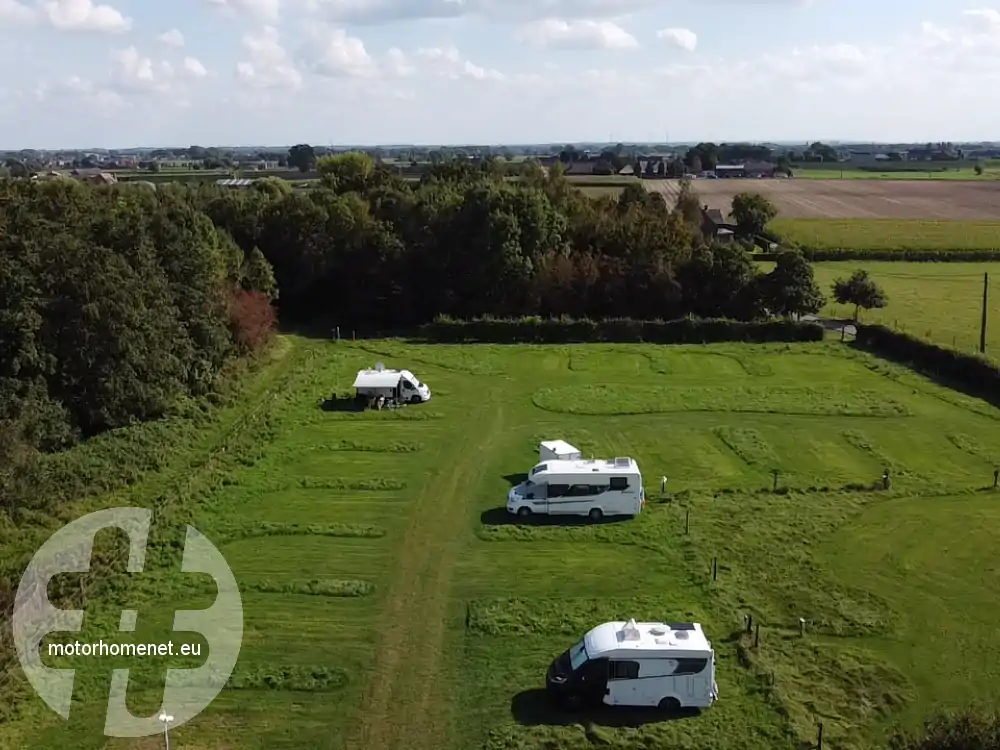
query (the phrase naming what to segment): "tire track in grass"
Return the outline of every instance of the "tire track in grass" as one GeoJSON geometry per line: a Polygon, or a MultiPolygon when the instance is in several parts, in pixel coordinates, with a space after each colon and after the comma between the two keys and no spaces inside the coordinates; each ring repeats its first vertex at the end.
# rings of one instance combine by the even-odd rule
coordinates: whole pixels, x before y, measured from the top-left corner
{"type": "Polygon", "coordinates": [[[483,458],[501,435],[503,419],[502,405],[492,400],[482,408],[469,410],[464,426],[457,426],[432,457],[439,471],[432,476],[413,503],[409,523],[395,554],[395,577],[389,587],[386,604],[378,621],[379,635],[376,645],[375,660],[362,698],[359,731],[347,747],[360,750],[436,750],[449,744],[448,684],[443,653],[453,571],[463,529],[467,523],[467,497],[483,475],[483,458]]]}

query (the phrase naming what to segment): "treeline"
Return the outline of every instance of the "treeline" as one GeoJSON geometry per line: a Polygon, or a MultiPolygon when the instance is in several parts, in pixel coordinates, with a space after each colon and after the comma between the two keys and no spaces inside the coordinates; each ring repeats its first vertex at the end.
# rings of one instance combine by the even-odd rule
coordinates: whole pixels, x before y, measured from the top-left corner
{"type": "Polygon", "coordinates": [[[785,320],[781,321],[754,322],[688,318],[670,321],[617,319],[599,321],[530,317],[514,319],[487,318],[471,320],[455,320],[443,317],[420,327],[417,332],[419,338],[430,343],[498,343],[505,344],[528,343],[624,343],[703,344],[726,342],[764,343],[769,342],[813,342],[824,340],[825,328],[818,323],[785,320]]]}
{"type": "Polygon", "coordinates": [[[590,199],[574,188],[557,169],[547,173],[534,165],[520,181],[510,181],[487,164],[473,166],[455,162],[436,166],[418,184],[401,180],[363,155],[349,154],[319,160],[323,186],[299,193],[276,181],[261,180],[245,191],[223,192],[206,185],[187,193],[191,200],[246,251],[259,248],[273,267],[281,294],[278,302],[283,320],[310,321],[321,315],[345,328],[407,328],[446,315],[461,319],[534,315],[585,318],[677,319],[688,315],[749,320],[766,318],[769,312],[794,312],[801,303],[813,308],[809,287],[813,280],[808,264],[788,260],[779,274],[761,275],[752,256],[736,244],[704,245],[701,205],[696,194],[684,192],[675,207],[637,185],[628,185],[619,198],[590,199]]]}
{"type": "Polygon", "coordinates": [[[272,299],[288,322],[328,321],[349,330],[409,330],[443,315],[457,318],[541,316],[592,319],[672,320],[689,316],[749,321],[818,310],[824,301],[800,255],[782,256],[773,272],[761,275],[752,257],[737,244],[705,244],[699,198],[686,190],[675,206],[633,184],[619,198],[589,199],[569,184],[558,169],[548,174],[536,166],[515,183],[489,164],[439,164],[419,183],[404,181],[362,154],[320,158],[321,187],[298,192],[282,181],[265,179],[242,191],[209,185],[88,186],[69,180],[10,180],[0,183],[0,433],[5,456],[17,445],[52,450],[107,429],[162,415],[180,396],[202,396],[214,388],[228,360],[261,347],[273,327],[272,299]]]}
{"type": "Polygon", "coordinates": [[[12,470],[24,449],[55,450],[107,429],[161,416],[182,397],[207,395],[216,387],[227,361],[263,346],[274,327],[272,271],[261,253],[244,253],[232,238],[182,196],[131,188],[116,190],[96,189],[67,179],[48,182],[0,181],[0,481],[12,470]]]}

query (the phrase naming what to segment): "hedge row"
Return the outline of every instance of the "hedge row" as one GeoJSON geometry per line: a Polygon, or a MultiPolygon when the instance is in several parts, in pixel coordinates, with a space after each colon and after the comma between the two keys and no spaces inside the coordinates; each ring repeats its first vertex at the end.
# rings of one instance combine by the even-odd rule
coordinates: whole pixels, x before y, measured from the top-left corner
{"type": "Polygon", "coordinates": [[[1000,397],[1000,367],[980,356],[947,349],[904,333],[897,332],[880,325],[862,325],[857,328],[856,344],[884,358],[896,361],[962,386],[966,392],[995,402],[1000,397]]]}
{"type": "Polygon", "coordinates": [[[594,342],[619,343],[701,344],[723,342],[803,342],[822,341],[825,330],[819,323],[801,323],[788,321],[756,322],[687,318],[668,321],[652,321],[625,319],[596,320],[548,319],[537,317],[525,317],[514,319],[483,318],[471,320],[440,318],[419,328],[419,337],[429,342],[450,343],[474,342],[485,343],[589,343],[594,342]]]}
{"type": "MultiPolygon", "coordinates": [[[[879,261],[912,262],[991,262],[1000,261],[1000,250],[929,250],[901,249],[897,250],[887,249],[826,249],[803,247],[797,247],[804,257],[810,262],[833,261],[879,261]]],[[[778,254],[762,253],[754,256],[763,261],[775,261],[778,254]]]]}

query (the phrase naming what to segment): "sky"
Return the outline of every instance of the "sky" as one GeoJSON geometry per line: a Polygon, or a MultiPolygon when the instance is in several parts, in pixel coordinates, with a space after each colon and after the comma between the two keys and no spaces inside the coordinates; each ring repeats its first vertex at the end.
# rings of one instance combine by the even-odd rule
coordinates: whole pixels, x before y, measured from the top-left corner
{"type": "Polygon", "coordinates": [[[106,0],[0,0],[0,149],[223,145],[519,144],[594,141],[923,141],[1000,140],[1000,8],[978,7],[963,0],[550,0],[106,0]]]}

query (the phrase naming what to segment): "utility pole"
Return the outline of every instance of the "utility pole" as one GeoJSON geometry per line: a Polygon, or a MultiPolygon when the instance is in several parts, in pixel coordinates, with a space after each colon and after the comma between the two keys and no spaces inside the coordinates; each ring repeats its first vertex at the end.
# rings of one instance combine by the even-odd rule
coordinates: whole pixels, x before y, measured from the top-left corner
{"type": "Polygon", "coordinates": [[[988,273],[984,273],[984,281],[981,324],[980,345],[980,353],[985,355],[986,349],[986,335],[988,315],[988,273]]]}

